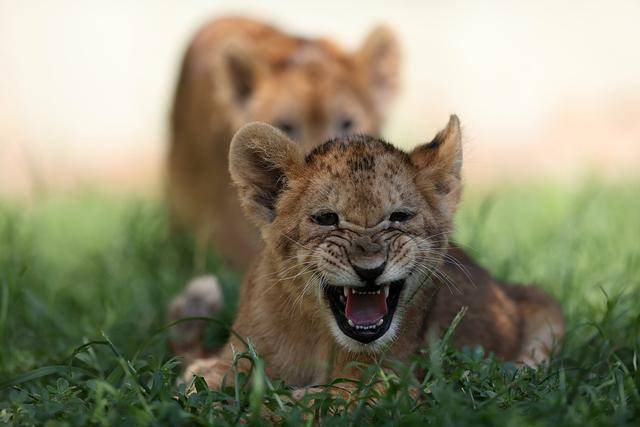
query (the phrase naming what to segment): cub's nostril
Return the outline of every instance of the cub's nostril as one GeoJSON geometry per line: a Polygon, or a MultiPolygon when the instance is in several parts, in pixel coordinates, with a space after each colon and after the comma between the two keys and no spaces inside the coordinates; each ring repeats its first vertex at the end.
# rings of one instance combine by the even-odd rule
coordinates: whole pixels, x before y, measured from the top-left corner
{"type": "Polygon", "coordinates": [[[358,276],[362,279],[366,281],[371,281],[375,279],[382,274],[386,266],[386,261],[376,267],[371,269],[367,268],[363,268],[353,265],[354,270],[358,276]]]}

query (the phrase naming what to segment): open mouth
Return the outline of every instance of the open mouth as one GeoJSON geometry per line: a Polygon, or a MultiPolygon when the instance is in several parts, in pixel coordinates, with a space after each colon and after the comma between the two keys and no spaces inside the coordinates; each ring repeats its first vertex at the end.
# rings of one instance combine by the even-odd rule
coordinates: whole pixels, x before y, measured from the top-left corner
{"type": "Polygon", "coordinates": [[[369,286],[354,288],[325,285],[324,292],[337,323],[342,332],[349,337],[363,343],[369,343],[383,336],[391,325],[401,292],[404,286],[404,281],[398,281],[379,286],[369,286]]]}

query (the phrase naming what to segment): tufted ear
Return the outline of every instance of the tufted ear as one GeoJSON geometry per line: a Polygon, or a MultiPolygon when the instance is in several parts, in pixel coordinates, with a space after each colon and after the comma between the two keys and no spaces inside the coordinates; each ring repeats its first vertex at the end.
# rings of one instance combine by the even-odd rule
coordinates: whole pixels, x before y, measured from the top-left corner
{"type": "Polygon", "coordinates": [[[241,105],[245,103],[255,91],[255,87],[260,73],[263,67],[259,60],[252,53],[249,47],[239,40],[232,39],[227,42],[216,52],[215,63],[215,72],[216,76],[222,84],[220,88],[221,92],[226,94],[227,98],[232,102],[241,105]]]}
{"type": "Polygon", "coordinates": [[[356,54],[361,72],[366,76],[366,84],[370,89],[378,111],[383,114],[387,106],[397,94],[398,88],[400,61],[400,45],[393,32],[388,28],[384,26],[378,26],[371,31],[356,54]]]}
{"type": "Polygon", "coordinates": [[[459,118],[455,115],[451,115],[446,128],[439,132],[431,142],[416,147],[410,154],[411,161],[418,170],[416,177],[416,182],[422,193],[430,197],[433,193],[444,202],[445,207],[452,215],[460,198],[461,188],[462,144],[462,138],[459,118]]]}
{"type": "Polygon", "coordinates": [[[277,200],[281,193],[287,186],[288,182],[304,163],[304,158],[297,145],[279,130],[265,123],[255,122],[245,125],[237,131],[231,142],[229,156],[229,168],[232,179],[239,192],[240,200],[247,216],[259,227],[271,222],[275,217],[275,208],[277,200]]]}

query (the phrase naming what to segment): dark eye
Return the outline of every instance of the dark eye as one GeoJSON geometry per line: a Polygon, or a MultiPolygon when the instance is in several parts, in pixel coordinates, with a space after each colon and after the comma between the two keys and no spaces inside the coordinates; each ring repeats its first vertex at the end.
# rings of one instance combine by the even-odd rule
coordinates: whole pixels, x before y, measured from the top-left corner
{"type": "Polygon", "coordinates": [[[297,132],[297,127],[293,122],[287,121],[279,121],[275,123],[276,128],[277,127],[291,137],[295,135],[297,132]]]}
{"type": "Polygon", "coordinates": [[[351,130],[352,130],[354,124],[352,119],[350,118],[345,118],[340,121],[340,130],[343,132],[347,132],[351,130]]]}
{"type": "Polygon", "coordinates": [[[315,214],[311,216],[312,220],[318,225],[327,226],[337,225],[339,221],[339,218],[337,213],[329,211],[325,211],[327,212],[322,212],[315,214]]]}
{"type": "Polygon", "coordinates": [[[414,215],[413,213],[401,211],[395,211],[389,216],[389,220],[392,222],[403,222],[407,221],[413,217],[414,215]]]}

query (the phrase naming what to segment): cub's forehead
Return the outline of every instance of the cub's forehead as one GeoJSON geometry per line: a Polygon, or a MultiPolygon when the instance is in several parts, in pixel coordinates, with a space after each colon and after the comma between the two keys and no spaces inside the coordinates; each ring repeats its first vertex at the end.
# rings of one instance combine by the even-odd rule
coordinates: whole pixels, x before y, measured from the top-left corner
{"type": "Polygon", "coordinates": [[[328,170],[334,173],[345,173],[371,170],[381,165],[395,169],[406,168],[410,167],[410,162],[407,154],[387,142],[380,139],[365,135],[353,135],[334,139],[318,146],[307,155],[305,159],[307,167],[318,170],[328,170]]]}
{"type": "Polygon", "coordinates": [[[381,140],[367,136],[351,136],[330,141],[318,147],[306,156],[309,197],[319,204],[346,212],[350,212],[368,222],[375,221],[387,210],[402,205],[417,203],[415,187],[413,183],[414,170],[406,153],[381,140]]]}

